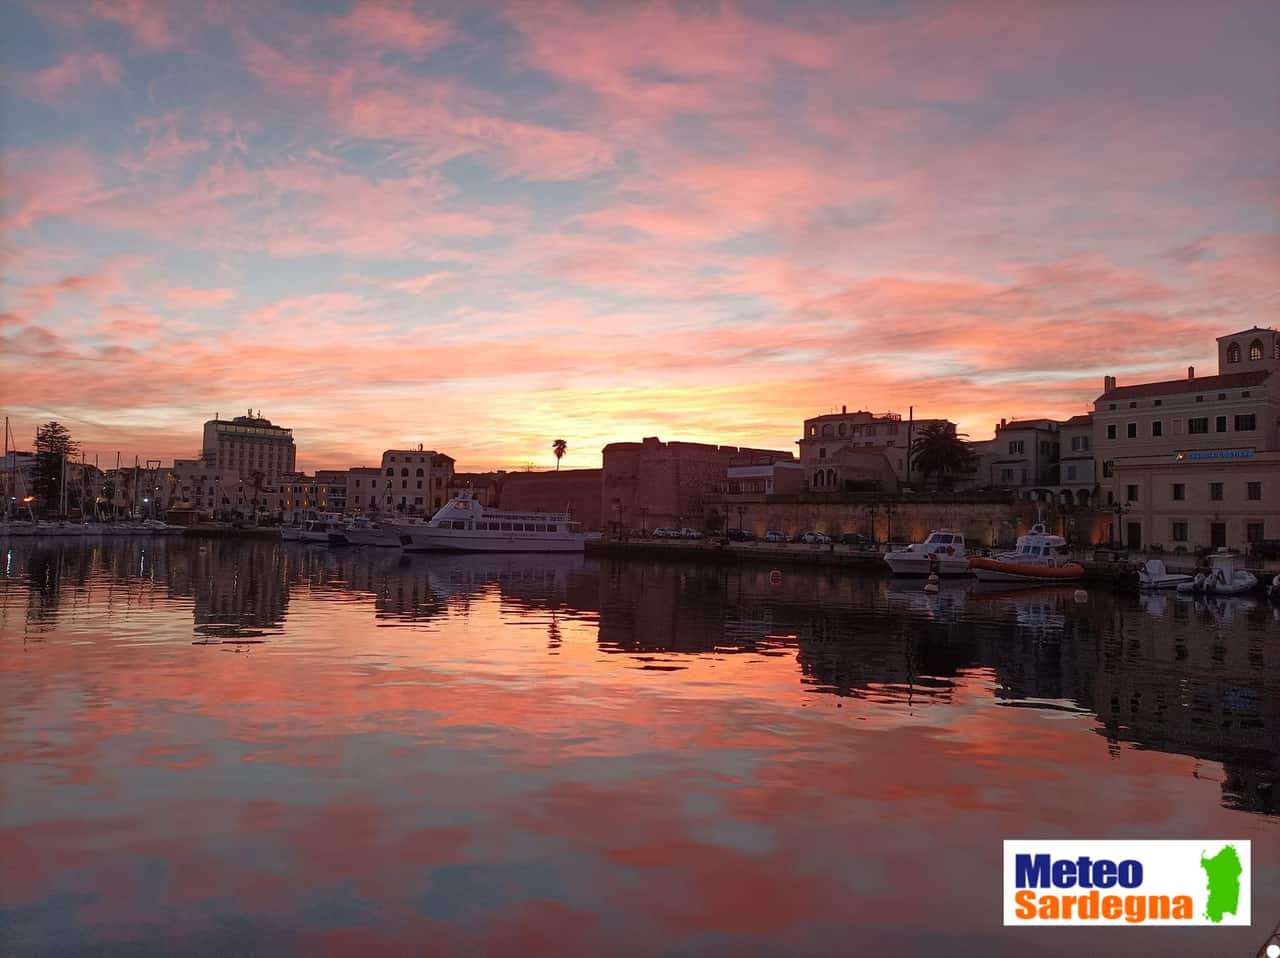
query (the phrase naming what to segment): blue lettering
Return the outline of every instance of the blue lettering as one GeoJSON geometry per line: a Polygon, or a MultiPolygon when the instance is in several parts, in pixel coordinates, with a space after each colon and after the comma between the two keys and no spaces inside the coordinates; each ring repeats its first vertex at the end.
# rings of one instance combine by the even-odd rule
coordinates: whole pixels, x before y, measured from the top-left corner
{"type": "Polygon", "coordinates": [[[1081,856],[1077,861],[1077,869],[1080,887],[1085,888],[1092,888],[1093,886],[1090,880],[1090,870],[1093,863],[1088,856],[1081,856]]]}
{"type": "Polygon", "coordinates": [[[1059,888],[1072,888],[1076,883],[1076,864],[1069,860],[1059,860],[1052,863],[1052,876],[1053,884],[1059,888]]]}
{"type": "Polygon", "coordinates": [[[1125,888],[1134,888],[1142,884],[1143,878],[1143,869],[1140,863],[1134,860],[1123,860],[1118,867],[1118,876],[1119,884],[1125,888]]]}
{"type": "Polygon", "coordinates": [[[1050,872],[1050,857],[1046,854],[1039,854],[1034,856],[1020,853],[1015,856],[1015,884],[1017,888],[1049,888],[1050,872]]]}
{"type": "Polygon", "coordinates": [[[1106,860],[1100,860],[1094,865],[1093,880],[1098,888],[1110,888],[1115,886],[1118,872],[1118,867],[1114,861],[1106,860]]]}

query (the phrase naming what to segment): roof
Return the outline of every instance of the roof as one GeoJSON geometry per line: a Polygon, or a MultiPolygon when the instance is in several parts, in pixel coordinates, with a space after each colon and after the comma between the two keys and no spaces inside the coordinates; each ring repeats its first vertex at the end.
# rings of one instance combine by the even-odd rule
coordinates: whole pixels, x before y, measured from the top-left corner
{"type": "Polygon", "coordinates": [[[1087,413],[1074,416],[1060,423],[1060,427],[1068,427],[1092,425],[1092,413],[1087,413]]]}
{"type": "Polygon", "coordinates": [[[1255,386],[1264,382],[1270,375],[1270,370],[1256,370],[1246,372],[1149,383],[1118,387],[1101,395],[1096,402],[1208,391],[1255,386]]]}
{"type": "Polygon", "coordinates": [[[1037,429],[1051,432],[1056,424],[1052,420],[1042,419],[1037,419],[1035,420],[1020,420],[1008,421],[1001,426],[998,431],[1003,432],[1012,429],[1037,429]]]}
{"type": "Polygon", "coordinates": [[[1254,326],[1246,330],[1243,330],[1238,332],[1217,337],[1218,341],[1240,337],[1253,333],[1263,332],[1268,333],[1276,333],[1275,329],[1271,328],[1254,326]]]}

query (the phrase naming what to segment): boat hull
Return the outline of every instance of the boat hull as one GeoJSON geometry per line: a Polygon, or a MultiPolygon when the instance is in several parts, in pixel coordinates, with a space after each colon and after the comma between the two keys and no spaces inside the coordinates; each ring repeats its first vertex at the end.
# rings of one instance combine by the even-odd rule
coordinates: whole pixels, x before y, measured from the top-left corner
{"type": "Polygon", "coordinates": [[[580,553],[584,551],[584,537],[579,534],[530,533],[520,534],[488,533],[475,531],[421,527],[401,530],[400,540],[405,552],[423,552],[580,553]]]}
{"type": "Polygon", "coordinates": [[[1084,574],[1084,567],[1074,562],[1058,565],[1040,565],[982,558],[969,559],[969,566],[980,581],[1011,582],[1040,582],[1047,583],[1070,582],[1079,580],[1084,574]]]}
{"type": "MultiPolygon", "coordinates": [[[[932,573],[931,557],[926,554],[915,554],[903,552],[895,553],[884,554],[884,560],[895,575],[910,576],[926,576],[932,573]]],[[[969,561],[965,557],[941,556],[937,558],[937,573],[943,576],[960,576],[970,574],[969,561]]]]}

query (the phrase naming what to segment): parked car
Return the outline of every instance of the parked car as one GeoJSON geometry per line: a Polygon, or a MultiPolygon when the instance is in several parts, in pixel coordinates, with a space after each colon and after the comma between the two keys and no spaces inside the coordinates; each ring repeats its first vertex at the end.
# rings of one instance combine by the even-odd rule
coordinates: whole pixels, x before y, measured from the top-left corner
{"type": "Polygon", "coordinates": [[[841,536],[839,540],[841,544],[861,549],[869,549],[874,547],[874,543],[869,536],[859,533],[846,533],[841,536]]]}
{"type": "Polygon", "coordinates": [[[652,535],[655,538],[673,538],[678,537],[678,533],[673,529],[665,527],[660,527],[653,530],[652,535]]]}
{"type": "Polygon", "coordinates": [[[680,538],[694,540],[701,539],[704,537],[702,532],[688,527],[683,527],[677,534],[680,538]]]}
{"type": "Polygon", "coordinates": [[[788,540],[787,536],[782,532],[778,530],[768,530],[765,535],[765,541],[769,543],[786,543],[788,540]]]}
{"type": "Polygon", "coordinates": [[[728,529],[725,537],[734,542],[751,542],[755,541],[755,536],[750,530],[740,529],[728,529]]]}
{"type": "Polygon", "coordinates": [[[800,537],[800,541],[805,544],[827,545],[832,543],[832,539],[828,535],[815,531],[810,531],[805,533],[800,537]]]}

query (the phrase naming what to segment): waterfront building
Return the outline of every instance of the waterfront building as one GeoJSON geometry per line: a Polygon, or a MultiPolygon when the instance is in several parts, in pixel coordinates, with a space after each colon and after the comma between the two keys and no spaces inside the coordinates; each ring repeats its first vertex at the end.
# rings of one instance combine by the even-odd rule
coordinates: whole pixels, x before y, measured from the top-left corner
{"type": "Polygon", "coordinates": [[[268,483],[274,483],[283,476],[295,473],[296,449],[291,430],[273,424],[250,410],[248,414],[230,420],[214,419],[204,423],[202,457],[207,467],[215,469],[233,469],[247,477],[259,471],[268,483]]]}
{"type": "Polygon", "coordinates": [[[339,514],[348,514],[348,492],[347,487],[349,470],[315,470],[315,481],[317,486],[326,486],[324,497],[326,504],[326,511],[339,514]]]}
{"type": "MultiPolygon", "coordinates": [[[[165,507],[188,506],[201,518],[211,518],[242,513],[245,505],[239,471],[215,466],[202,459],[178,459],[174,461],[168,486],[173,492],[166,497],[165,507]]],[[[129,501],[136,501],[139,497],[135,493],[129,501]]]]}
{"type": "Polygon", "coordinates": [[[1099,480],[1106,505],[1115,512],[1115,538],[1134,550],[1156,545],[1172,550],[1227,546],[1243,549],[1255,540],[1280,538],[1280,331],[1258,327],[1219,337],[1217,374],[1199,377],[1191,366],[1184,379],[1121,386],[1112,376],[1105,377],[1104,390],[1094,403],[1093,442],[1095,455],[1101,464],[1099,480]]]}
{"type": "Polygon", "coordinates": [[[367,515],[379,512],[381,506],[380,497],[382,470],[378,467],[352,467],[346,471],[345,513],[349,515],[367,515]]]}
{"type": "Polygon", "coordinates": [[[382,477],[382,510],[412,515],[431,515],[444,505],[450,480],[453,474],[454,459],[435,450],[426,450],[420,444],[415,450],[391,449],[383,452],[381,465],[382,477]]]}
{"type": "MultiPolygon", "coordinates": [[[[844,489],[847,481],[865,481],[867,477],[866,449],[881,454],[887,463],[897,484],[909,485],[918,478],[910,461],[910,446],[920,429],[933,424],[950,424],[946,419],[924,419],[904,421],[898,412],[877,413],[861,410],[850,413],[842,406],[841,412],[821,415],[803,421],[803,438],[797,441],[800,461],[804,466],[812,491],[838,491],[844,489]],[[862,458],[846,453],[837,455],[843,449],[863,449],[862,458]]],[[[878,465],[870,472],[879,473],[878,465]]]]}
{"type": "Polygon", "coordinates": [[[996,426],[994,438],[987,447],[986,457],[982,464],[984,485],[991,488],[1016,490],[1022,497],[1034,499],[1051,497],[1059,479],[1059,460],[1060,450],[1059,423],[1051,419],[1002,420],[996,426]]]}
{"type": "Polygon", "coordinates": [[[701,528],[704,523],[704,501],[726,479],[729,466],[794,461],[794,455],[785,451],[673,441],[664,443],[657,437],[645,437],[643,441],[610,443],[604,447],[601,516],[606,526],[617,531],[668,526],[701,528]]]}
{"type": "Polygon", "coordinates": [[[1092,446],[1093,418],[1091,412],[1073,417],[1058,423],[1058,442],[1060,450],[1058,468],[1058,498],[1061,503],[1087,507],[1092,501],[1097,483],[1095,464],[1092,446]]]}

